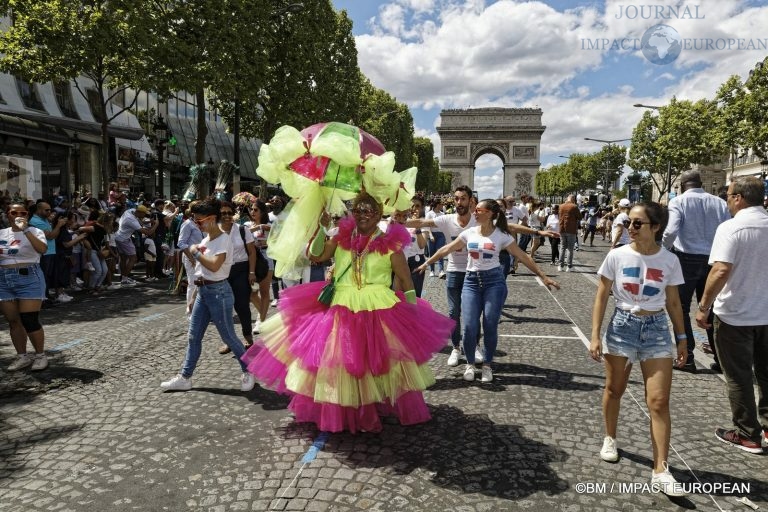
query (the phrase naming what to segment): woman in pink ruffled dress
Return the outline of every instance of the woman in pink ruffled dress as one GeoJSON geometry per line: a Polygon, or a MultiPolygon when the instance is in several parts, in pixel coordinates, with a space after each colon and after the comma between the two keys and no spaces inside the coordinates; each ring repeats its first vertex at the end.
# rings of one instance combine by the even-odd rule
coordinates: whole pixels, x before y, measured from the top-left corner
{"type": "Polygon", "coordinates": [[[390,224],[385,233],[379,228],[383,207],[370,195],[363,193],[353,201],[352,216],[341,220],[337,234],[323,246],[324,237],[313,244],[311,250],[315,261],[324,261],[333,256],[335,261],[335,291],[330,307],[317,300],[325,282],[314,282],[286,289],[281,294],[277,313],[262,324],[261,338],[243,357],[250,371],[269,388],[292,396],[289,406],[298,422],[314,422],[321,431],[377,432],[382,429],[380,415],[394,414],[403,425],[410,425],[428,421],[431,417],[421,392],[436,381],[427,364],[433,354],[444,347],[453,327],[451,319],[432,310],[428,303],[416,298],[408,266],[402,250],[410,241],[410,234],[400,224],[390,224]],[[391,287],[392,273],[401,292],[394,292],[391,287]]]}

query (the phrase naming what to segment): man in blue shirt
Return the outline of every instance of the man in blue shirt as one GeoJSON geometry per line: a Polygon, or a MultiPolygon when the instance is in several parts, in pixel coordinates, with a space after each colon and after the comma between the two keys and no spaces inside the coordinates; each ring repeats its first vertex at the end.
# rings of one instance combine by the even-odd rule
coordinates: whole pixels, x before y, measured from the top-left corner
{"type": "MultiPolygon", "coordinates": [[[[682,174],[680,182],[682,193],[670,200],[668,207],[669,221],[662,238],[662,245],[672,251],[678,256],[683,272],[685,283],[678,288],[684,315],[684,322],[688,343],[688,357],[685,365],[680,370],[696,373],[693,353],[695,346],[690,315],[691,302],[694,292],[700,302],[710,269],[708,260],[716,230],[721,223],[731,218],[726,201],[703,190],[701,177],[699,171],[687,171],[682,174]]],[[[713,331],[711,325],[707,330],[710,347],[714,348],[713,331]]],[[[715,353],[715,363],[712,369],[719,372],[719,364],[715,353]]]]}
{"type": "MultiPolygon", "coordinates": [[[[40,265],[45,277],[46,285],[46,298],[51,289],[57,288],[56,263],[56,239],[59,235],[61,229],[66,225],[67,221],[66,215],[59,217],[55,226],[52,226],[48,220],[51,213],[51,206],[47,203],[43,201],[39,201],[36,206],[35,212],[29,220],[29,225],[37,228],[43,231],[46,237],[48,247],[46,253],[40,257],[40,265]]],[[[59,302],[67,302],[73,299],[62,290],[56,300],[59,302]]]]}

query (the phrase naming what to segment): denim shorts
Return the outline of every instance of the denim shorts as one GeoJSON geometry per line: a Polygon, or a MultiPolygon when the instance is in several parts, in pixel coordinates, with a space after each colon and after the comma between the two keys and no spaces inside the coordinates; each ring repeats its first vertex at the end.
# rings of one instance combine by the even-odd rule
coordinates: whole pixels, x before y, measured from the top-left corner
{"type": "Polygon", "coordinates": [[[641,316],[617,308],[613,314],[603,339],[603,353],[628,358],[630,363],[652,359],[676,358],[676,349],[668,324],[667,314],[663,311],[652,315],[641,316]]]}
{"type": "Polygon", "coordinates": [[[0,267],[0,301],[5,301],[21,299],[34,300],[41,300],[45,299],[46,284],[43,272],[38,264],[34,264],[27,267],[13,268],[4,268],[0,267]]]}

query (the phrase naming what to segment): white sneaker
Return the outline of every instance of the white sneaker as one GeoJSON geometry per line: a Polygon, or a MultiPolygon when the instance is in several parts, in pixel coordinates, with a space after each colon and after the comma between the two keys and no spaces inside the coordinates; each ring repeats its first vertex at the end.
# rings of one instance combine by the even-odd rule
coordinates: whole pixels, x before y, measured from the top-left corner
{"type": "Polygon", "coordinates": [[[483,367],[482,365],[481,376],[481,382],[486,383],[491,382],[493,379],[492,371],[490,366],[484,365],[483,367]]]}
{"type": "Polygon", "coordinates": [[[121,288],[121,285],[118,283],[114,283],[110,285],[105,287],[106,290],[116,290],[121,288]]]}
{"type": "Polygon", "coordinates": [[[160,386],[162,390],[171,391],[187,391],[192,389],[192,383],[190,378],[185,378],[180,373],[175,376],[167,381],[162,382],[160,386]]]}
{"type": "Polygon", "coordinates": [[[460,349],[456,348],[452,349],[452,350],[447,362],[447,365],[453,367],[458,366],[461,353],[460,349]]]}
{"type": "Polygon", "coordinates": [[[94,266],[91,262],[89,262],[84,265],[85,269],[92,272],[96,270],[94,266]]]}
{"type": "Polygon", "coordinates": [[[445,272],[441,270],[438,275],[438,276],[440,279],[444,279],[446,278],[446,274],[445,272]]]}
{"type": "Polygon", "coordinates": [[[75,283],[77,286],[81,286],[81,288],[85,284],[83,280],[78,277],[75,278],[75,283]]]}
{"type": "Polygon", "coordinates": [[[463,379],[466,381],[474,381],[475,376],[474,374],[475,370],[474,365],[468,364],[467,364],[463,375],[463,379]]]}
{"type": "Polygon", "coordinates": [[[260,326],[261,322],[258,318],[253,324],[252,333],[255,334],[259,334],[260,332],[260,326]]]}
{"type": "Polygon", "coordinates": [[[561,272],[563,271],[563,269],[562,265],[558,265],[557,268],[558,271],[561,272]]]}
{"type": "Polygon", "coordinates": [[[70,296],[64,293],[61,293],[56,297],[55,302],[60,303],[67,303],[74,299],[70,296]]]}
{"type": "Polygon", "coordinates": [[[120,285],[124,287],[128,287],[137,285],[137,282],[129,278],[125,278],[127,279],[123,279],[120,283],[120,285]]]}
{"type": "Polygon", "coordinates": [[[30,355],[25,353],[23,354],[18,354],[16,360],[8,366],[7,371],[17,371],[28,367],[32,365],[34,360],[30,355]]]}
{"type": "Polygon", "coordinates": [[[484,354],[482,349],[478,346],[475,351],[475,364],[480,364],[484,362],[484,354]]]}
{"type": "Polygon", "coordinates": [[[600,452],[600,457],[603,461],[610,462],[615,462],[619,460],[619,456],[615,439],[609,436],[605,436],[602,448],[600,452]]]}
{"type": "Polygon", "coordinates": [[[669,471],[667,463],[663,462],[664,471],[657,473],[652,471],[651,485],[653,490],[657,492],[661,492],[668,496],[677,497],[686,496],[687,494],[669,471]]]}
{"type": "Polygon", "coordinates": [[[76,284],[70,287],[71,292],[72,291],[78,292],[83,290],[83,288],[79,285],[76,284]]]}
{"type": "Polygon", "coordinates": [[[271,307],[276,307],[278,302],[278,300],[277,299],[273,299],[270,304],[271,307]]]}
{"type": "Polygon", "coordinates": [[[433,278],[435,277],[435,273],[432,271],[429,273],[429,277],[433,278]]]}
{"type": "Polygon", "coordinates": [[[571,272],[572,268],[573,267],[566,267],[565,270],[565,272],[571,272]]]}
{"type": "Polygon", "coordinates": [[[241,391],[245,392],[249,391],[253,389],[256,383],[254,376],[250,373],[246,371],[242,373],[241,384],[241,391]]]}
{"type": "Polygon", "coordinates": [[[47,357],[44,353],[40,354],[35,354],[31,367],[31,371],[38,371],[46,369],[49,365],[47,357]]]}

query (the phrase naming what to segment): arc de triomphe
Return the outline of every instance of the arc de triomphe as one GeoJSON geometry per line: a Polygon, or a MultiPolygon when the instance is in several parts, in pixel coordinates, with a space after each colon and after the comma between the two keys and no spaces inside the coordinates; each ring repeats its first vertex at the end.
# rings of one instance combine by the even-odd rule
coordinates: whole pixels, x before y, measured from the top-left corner
{"type": "Polygon", "coordinates": [[[462,185],[468,185],[474,189],[475,162],[481,156],[488,153],[494,154],[502,160],[504,169],[503,190],[504,196],[512,194],[519,198],[521,194],[534,194],[534,178],[540,167],[540,147],[541,137],[546,127],[541,124],[542,110],[537,108],[477,108],[475,109],[450,109],[441,111],[441,124],[437,129],[441,142],[441,152],[440,165],[441,171],[453,173],[452,188],[462,185]]]}

